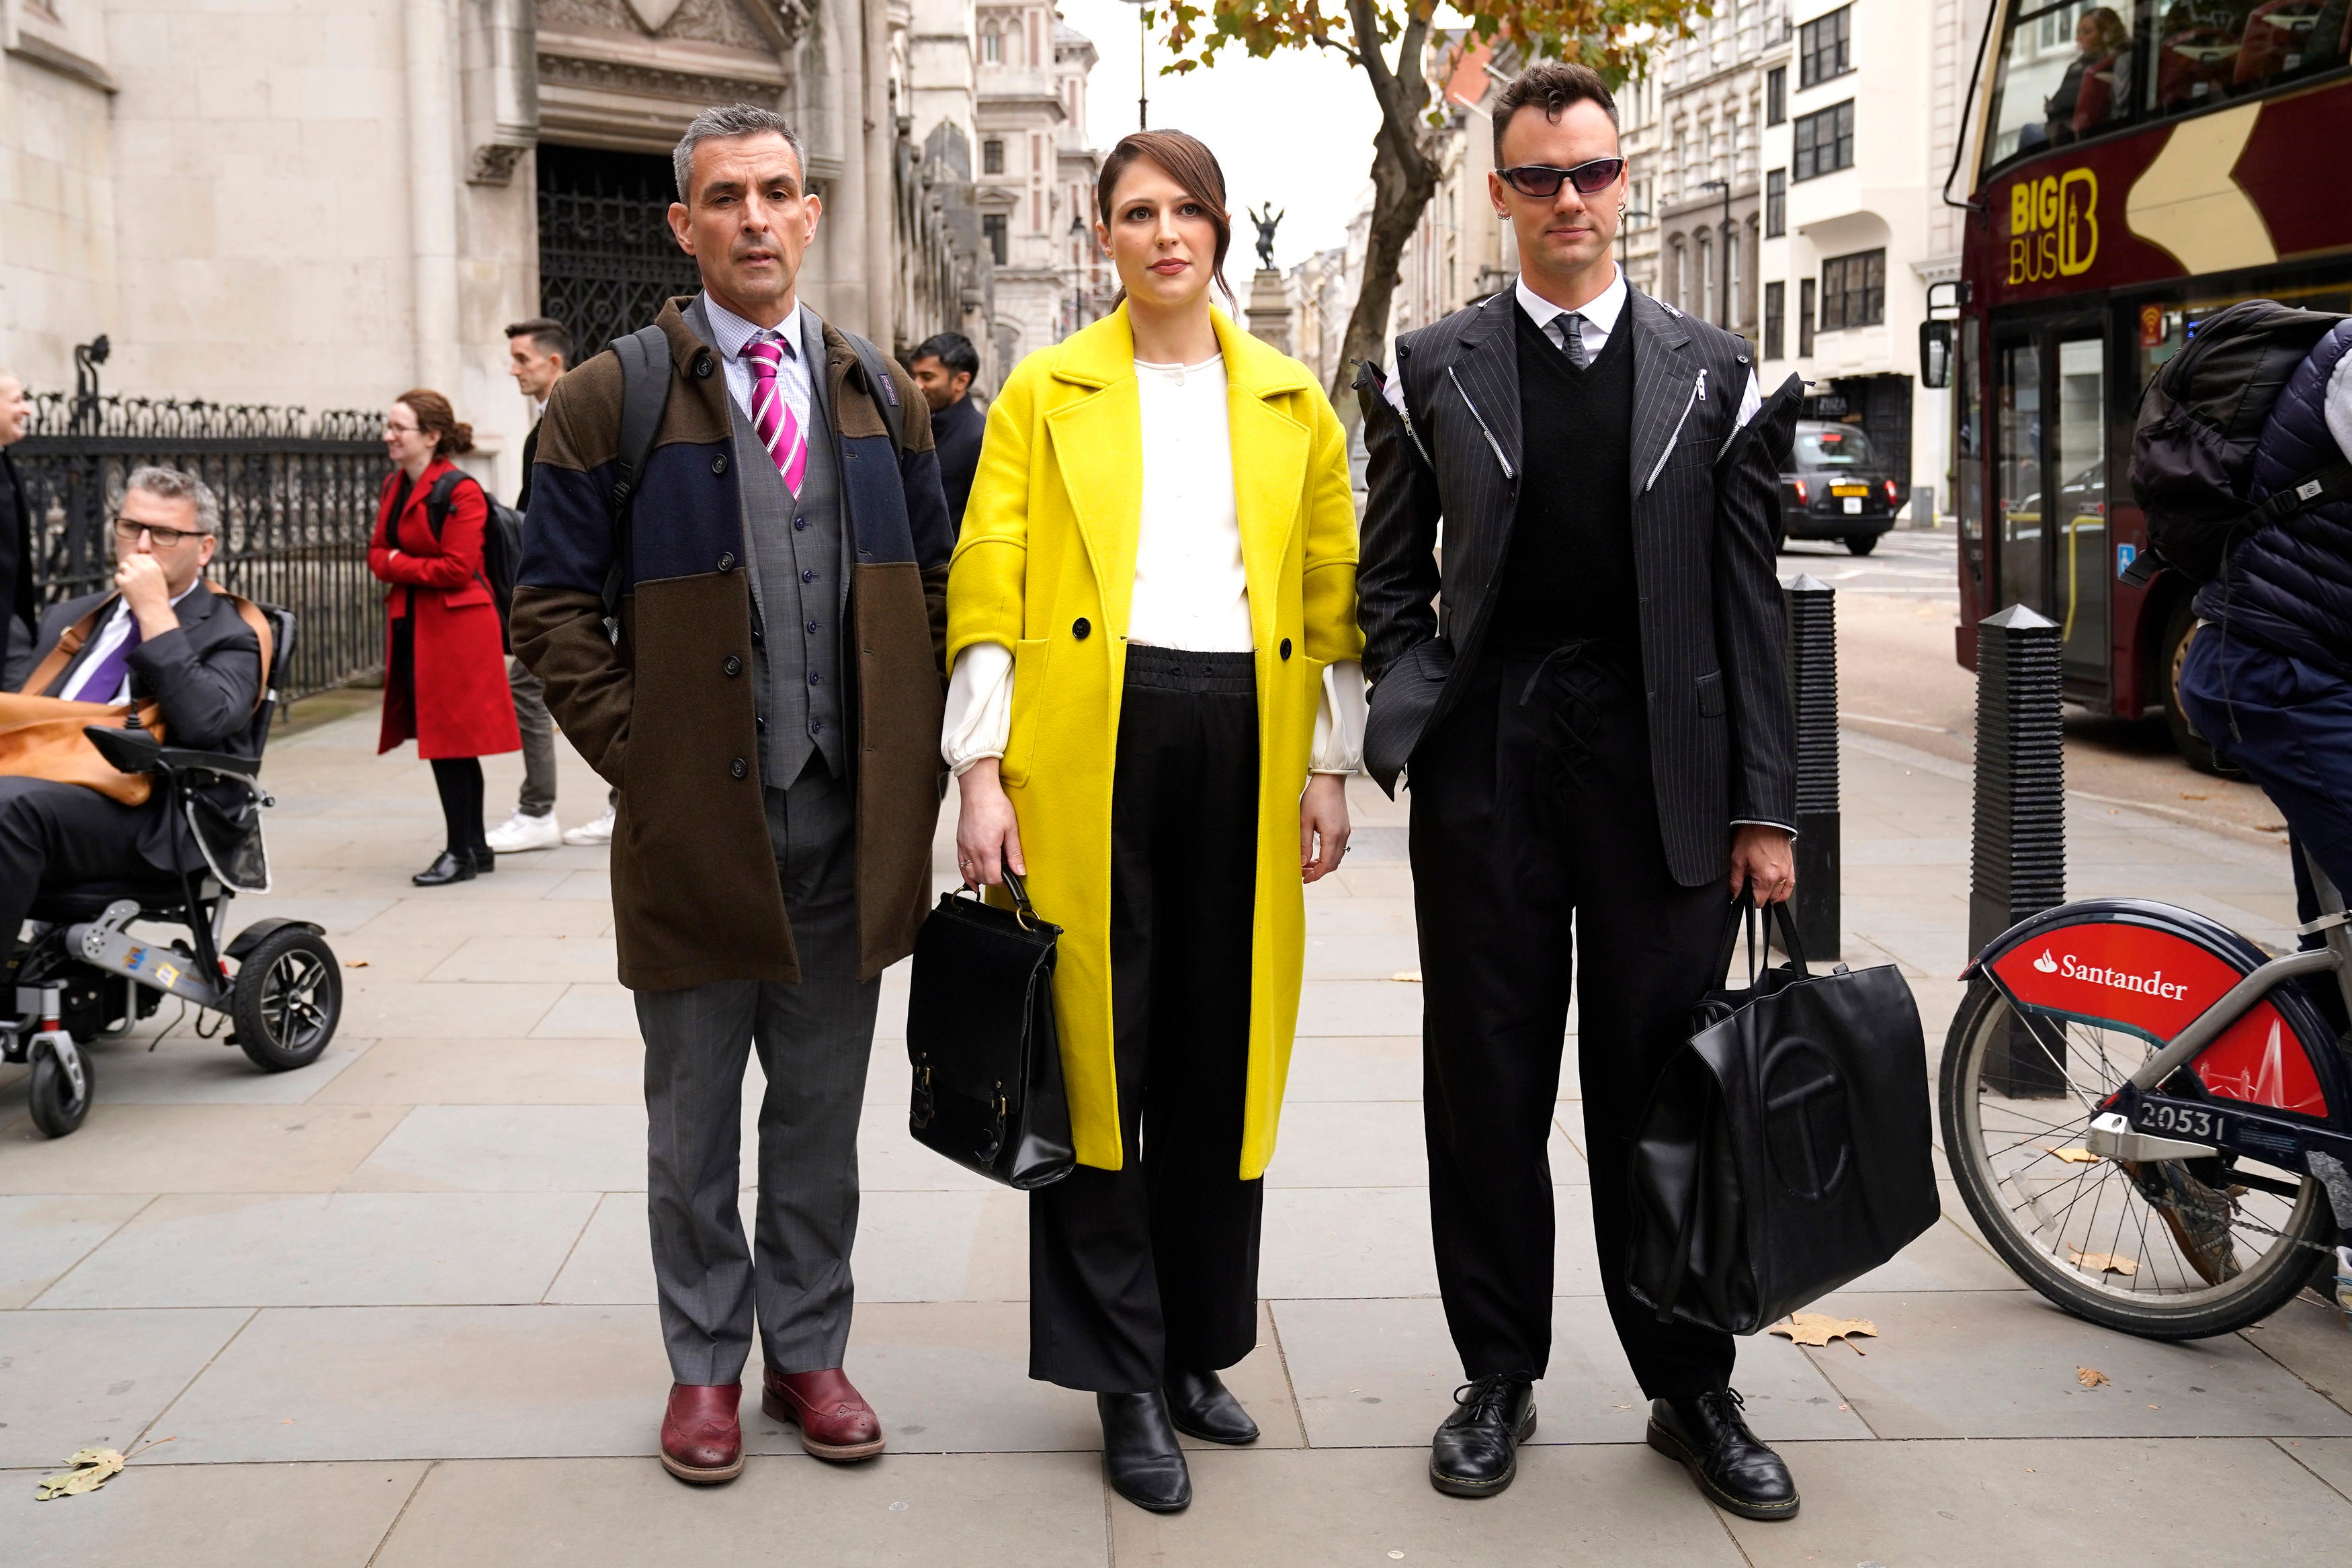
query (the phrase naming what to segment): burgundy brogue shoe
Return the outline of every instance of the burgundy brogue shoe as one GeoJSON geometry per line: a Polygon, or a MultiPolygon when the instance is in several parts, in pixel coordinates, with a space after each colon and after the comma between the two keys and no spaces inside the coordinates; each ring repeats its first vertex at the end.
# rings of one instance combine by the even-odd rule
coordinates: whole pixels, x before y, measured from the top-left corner
{"type": "Polygon", "coordinates": [[[661,1431],[661,1460],[666,1469],[683,1481],[706,1485],[729,1481],[740,1476],[744,1465],[739,1412],[742,1391],[740,1383],[719,1385],[672,1385],[661,1431]]]}
{"type": "Polygon", "coordinates": [[[799,1427],[803,1448],[814,1456],[836,1462],[867,1458],[884,1450],[885,1439],[877,1416],[839,1368],[785,1375],[768,1368],[763,1373],[761,1408],[769,1417],[799,1427]]]}

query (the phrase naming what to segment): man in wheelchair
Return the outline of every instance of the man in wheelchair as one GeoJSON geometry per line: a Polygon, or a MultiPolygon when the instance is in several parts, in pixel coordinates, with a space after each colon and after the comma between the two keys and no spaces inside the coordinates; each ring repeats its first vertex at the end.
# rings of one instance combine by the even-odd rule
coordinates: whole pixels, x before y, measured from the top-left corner
{"type": "MultiPolygon", "coordinates": [[[[261,737],[255,721],[264,694],[264,622],[250,606],[213,592],[201,580],[217,548],[218,502],[207,485],[183,470],[149,466],[133,471],[112,530],[117,564],[113,590],[55,605],[42,619],[33,672],[20,694],[108,707],[63,711],[85,723],[121,722],[123,707],[170,746],[257,760],[261,737]]],[[[96,885],[164,885],[204,866],[194,835],[169,819],[170,793],[158,788],[135,806],[113,796],[141,791],[68,780],[79,725],[64,724],[55,742],[1,756],[0,789],[0,969],[5,969],[24,922],[41,895],[96,885]]],[[[225,789],[218,808],[233,817],[250,813],[249,791],[201,783],[196,790],[225,789]]]]}

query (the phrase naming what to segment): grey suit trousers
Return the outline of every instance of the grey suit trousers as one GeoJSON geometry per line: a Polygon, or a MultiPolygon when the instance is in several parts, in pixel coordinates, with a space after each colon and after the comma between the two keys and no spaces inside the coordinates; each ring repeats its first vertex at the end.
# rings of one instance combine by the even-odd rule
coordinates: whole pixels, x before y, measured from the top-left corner
{"type": "Polygon", "coordinates": [[[709,1386],[737,1382],[748,1358],[755,1313],[768,1366],[786,1374],[842,1366],[854,1303],[850,1260],[859,1207],[856,1138],[881,981],[857,979],[853,800],[849,788],[814,758],[790,789],[764,791],[770,833],[803,977],[798,985],[735,981],[635,995],[646,1053],[646,1099],[649,1121],[648,1207],[660,1317],[675,1382],[709,1386]],[[758,1202],[754,1235],[748,1248],[738,1214],[742,1090],[749,1053],[756,1046],[767,1083],[758,1119],[758,1202]]]}

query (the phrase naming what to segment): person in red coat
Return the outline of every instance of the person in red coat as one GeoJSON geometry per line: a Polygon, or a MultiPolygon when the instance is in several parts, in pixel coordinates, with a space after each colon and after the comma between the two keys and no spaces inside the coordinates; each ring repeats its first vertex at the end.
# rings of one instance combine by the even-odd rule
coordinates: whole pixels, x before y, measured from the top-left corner
{"type": "Polygon", "coordinates": [[[484,782],[479,757],[520,750],[520,736],[509,690],[499,614],[483,566],[487,501],[478,483],[457,473],[450,459],[472,450],[471,426],[457,422],[446,397],[421,388],[405,393],[389,408],[383,434],[395,470],[386,477],[369,556],[370,570],[387,584],[387,663],[380,753],[414,738],[433,769],[446,824],[446,850],[412,882],[430,887],[467,880],[497,869],[483,821],[484,782]],[[427,503],[430,495],[446,476],[457,476],[437,535],[427,503]]]}

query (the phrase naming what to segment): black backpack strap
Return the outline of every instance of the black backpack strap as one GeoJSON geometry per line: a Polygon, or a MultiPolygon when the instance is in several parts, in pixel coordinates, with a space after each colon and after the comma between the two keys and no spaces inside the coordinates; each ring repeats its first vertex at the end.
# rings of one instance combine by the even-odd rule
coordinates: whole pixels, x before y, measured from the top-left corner
{"type": "MultiPolygon", "coordinates": [[[[2352,460],[2326,466],[2275,492],[2230,528],[2230,539],[2223,551],[2224,562],[2242,538],[2315,507],[2352,498],[2352,460]]],[[[2140,551],[2118,580],[2132,588],[2143,588],[2164,560],[2152,544],[2140,551]]]]}
{"type": "Polygon", "coordinates": [[[650,325],[611,342],[623,371],[623,406],[615,461],[616,477],[610,499],[614,549],[603,591],[604,615],[616,636],[626,562],[629,558],[631,504],[652,451],[669,393],[671,382],[667,337],[658,325],[650,325]]]}
{"type": "Polygon", "coordinates": [[[457,484],[468,476],[455,469],[440,476],[430,488],[425,500],[428,522],[436,542],[441,539],[457,484]]]}
{"type": "Polygon", "coordinates": [[[855,332],[843,333],[857,356],[871,397],[882,415],[897,457],[903,459],[908,447],[904,431],[904,413],[896,382],[889,375],[878,349],[870,340],[855,332]]]}

